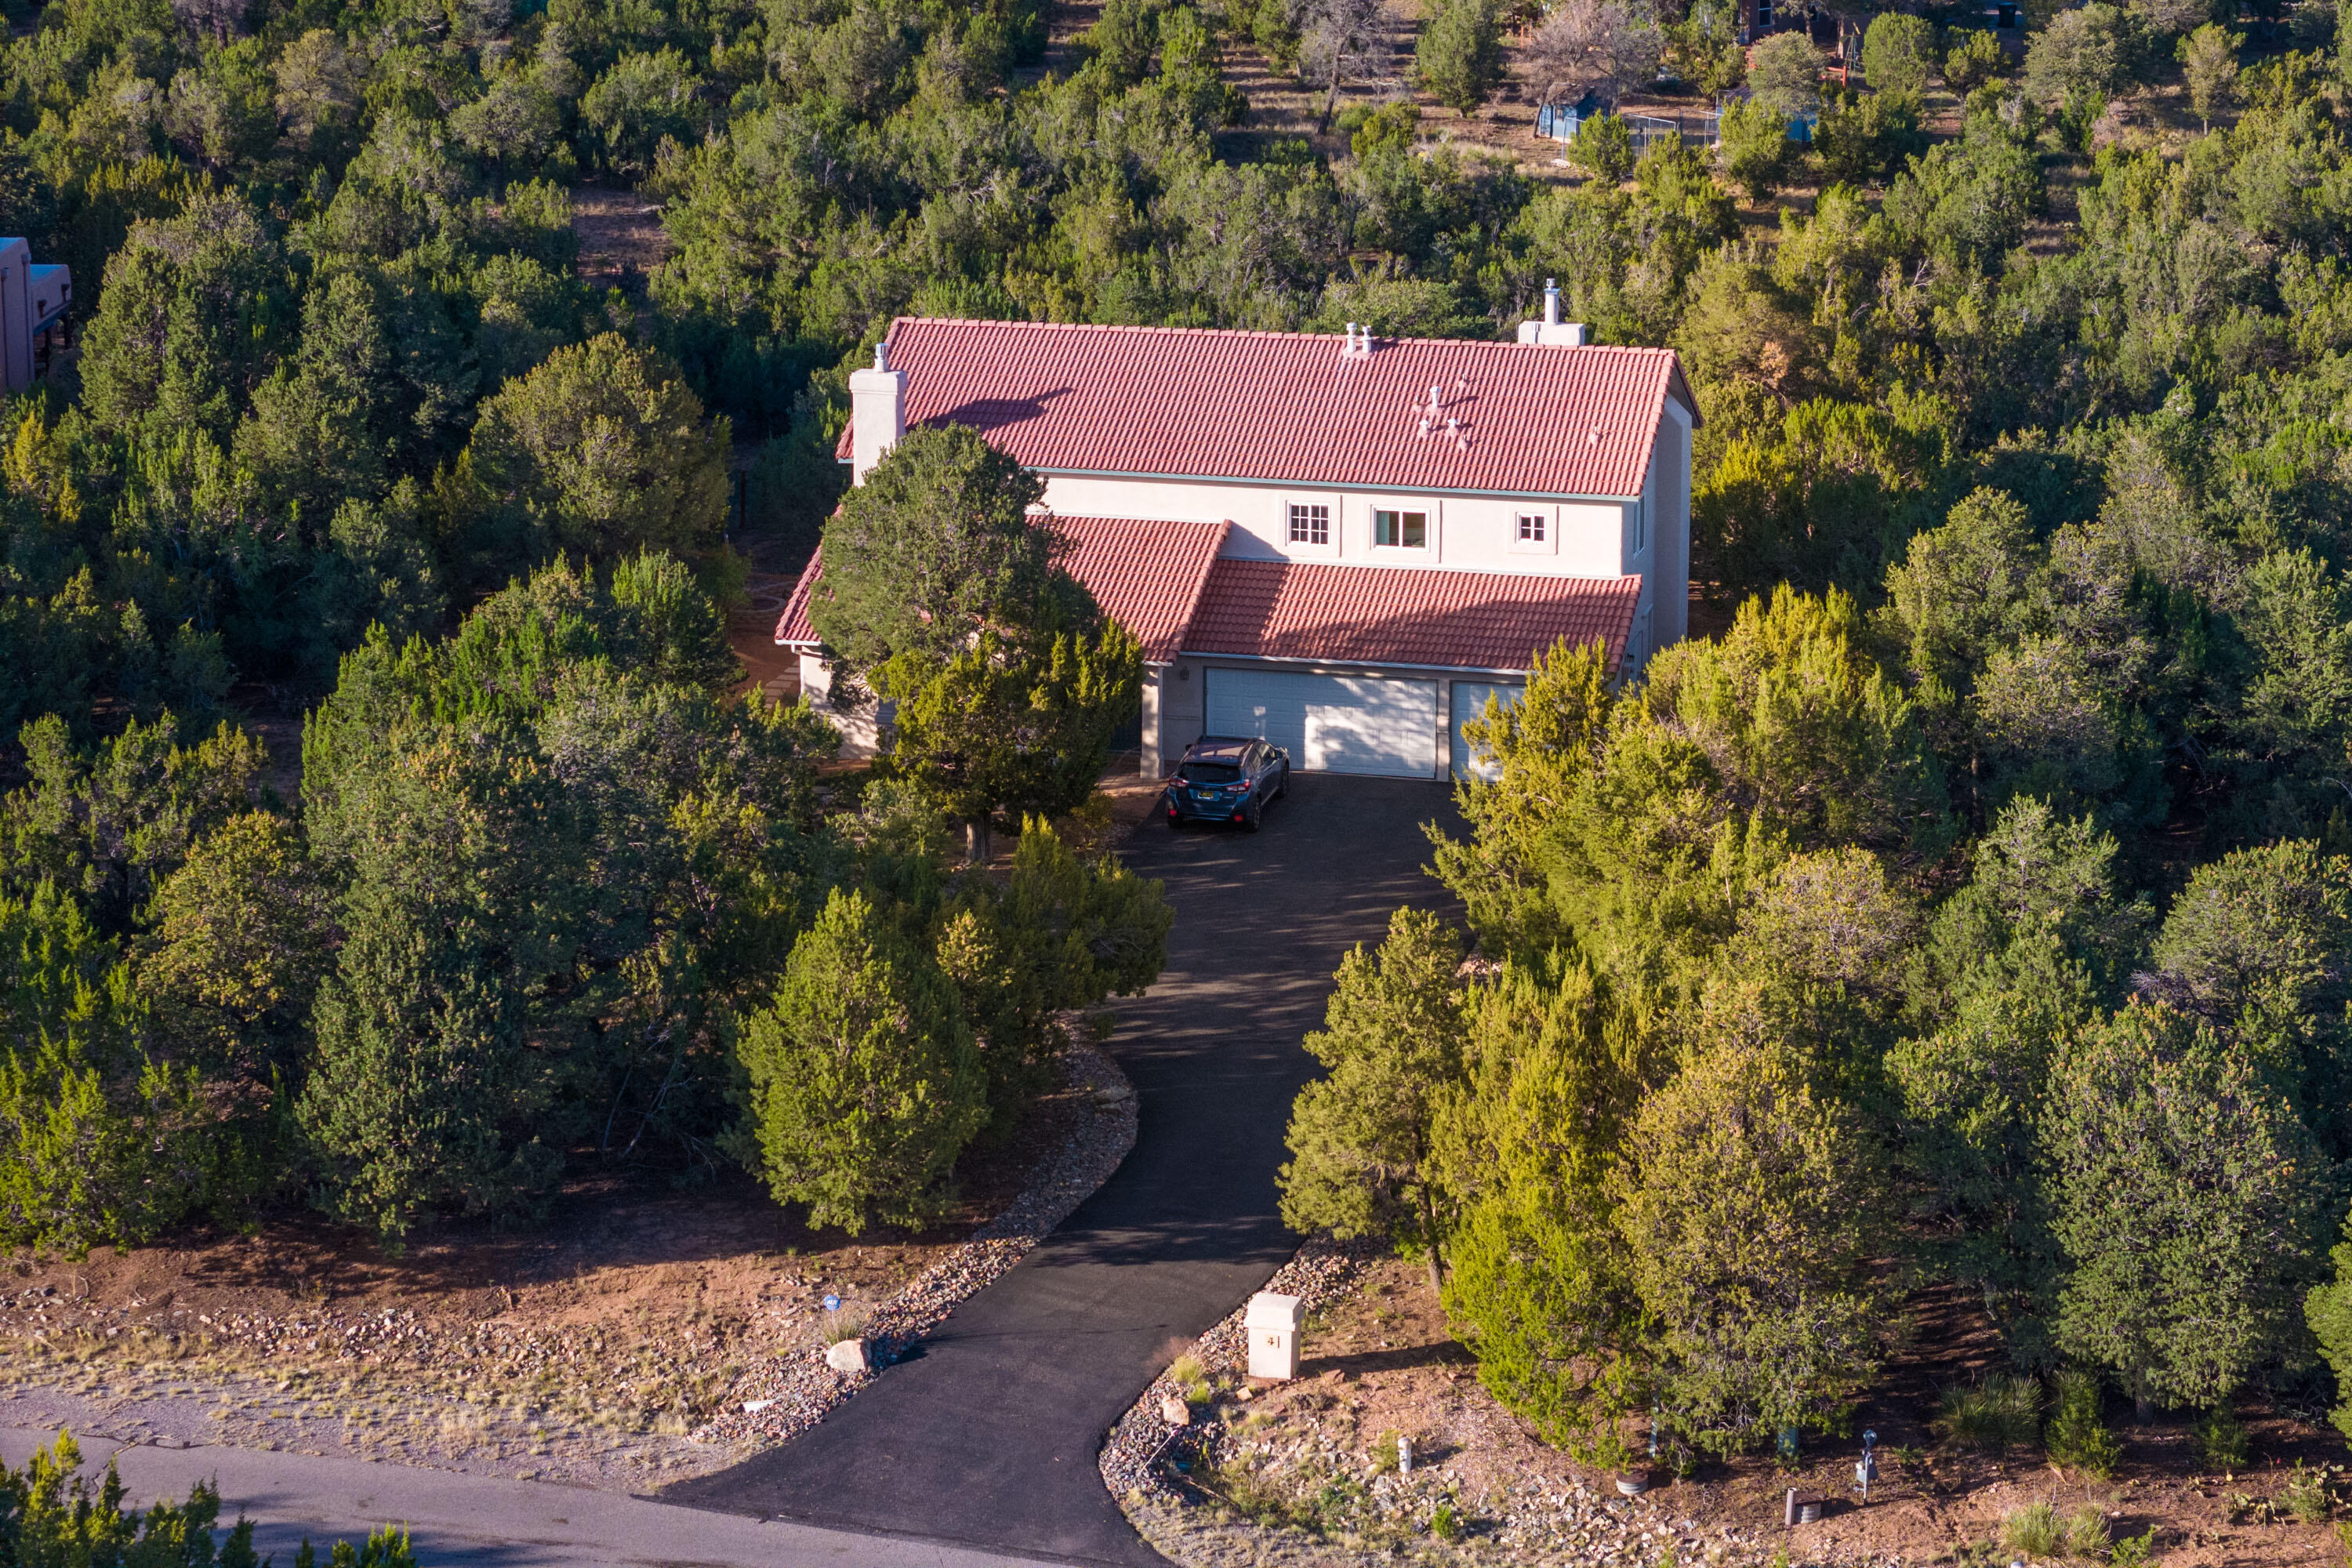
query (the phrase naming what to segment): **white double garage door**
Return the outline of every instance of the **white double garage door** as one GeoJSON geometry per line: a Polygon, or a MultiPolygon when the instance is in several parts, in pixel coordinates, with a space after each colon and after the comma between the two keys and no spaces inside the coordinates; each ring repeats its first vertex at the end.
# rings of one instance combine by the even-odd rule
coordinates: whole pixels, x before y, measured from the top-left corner
{"type": "Polygon", "coordinates": [[[1205,734],[1255,735],[1286,748],[1301,771],[1421,778],[1436,777],[1441,704],[1448,708],[1449,766],[1457,774],[1470,770],[1473,760],[1462,732],[1463,721],[1482,714],[1490,695],[1513,702],[1522,689],[1516,684],[1219,668],[1204,669],[1205,734]]]}

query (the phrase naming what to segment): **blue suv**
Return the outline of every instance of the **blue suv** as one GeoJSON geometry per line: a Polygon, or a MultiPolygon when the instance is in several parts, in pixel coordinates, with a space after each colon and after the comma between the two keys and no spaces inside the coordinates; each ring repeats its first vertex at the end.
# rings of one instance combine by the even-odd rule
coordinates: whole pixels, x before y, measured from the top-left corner
{"type": "Polygon", "coordinates": [[[1189,746],[1167,784],[1165,799],[1168,824],[1172,829],[1192,820],[1234,823],[1254,833],[1260,826],[1265,802],[1286,795],[1290,758],[1285,750],[1257,738],[1204,736],[1189,746]]]}

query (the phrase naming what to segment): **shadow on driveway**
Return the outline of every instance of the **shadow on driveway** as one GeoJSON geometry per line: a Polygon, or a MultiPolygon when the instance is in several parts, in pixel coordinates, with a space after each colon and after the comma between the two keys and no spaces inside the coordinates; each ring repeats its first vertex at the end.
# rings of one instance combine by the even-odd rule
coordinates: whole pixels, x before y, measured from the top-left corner
{"type": "Polygon", "coordinates": [[[1245,1300],[1297,1247],[1277,1217],[1276,1179],[1291,1100],[1315,1067],[1299,1039],[1319,1023],[1332,973],[1349,945],[1377,941],[1399,904],[1450,909],[1450,897],[1426,874],[1425,820],[1460,826],[1442,784],[1300,775],[1257,835],[1146,823],[1128,848],[1131,867],[1165,881],[1177,915],[1163,978],[1143,997],[1123,1001],[1112,1050],[1139,1092],[1139,1142],[1115,1176],[1016,1268],[956,1310],[913,1356],[803,1436],[731,1468],[668,1489],[664,1500],[1113,1564],[1158,1564],[1102,1486],[1096,1461],[1104,1434],[1176,1352],[1245,1300]]]}

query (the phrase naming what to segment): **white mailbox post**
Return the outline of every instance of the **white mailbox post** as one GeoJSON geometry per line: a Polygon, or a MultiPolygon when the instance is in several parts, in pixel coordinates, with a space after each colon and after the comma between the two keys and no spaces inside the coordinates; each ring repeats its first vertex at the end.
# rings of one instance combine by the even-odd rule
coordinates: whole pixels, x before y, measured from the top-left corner
{"type": "Polygon", "coordinates": [[[1255,1379],[1287,1380],[1297,1377],[1299,1361],[1298,1335],[1305,1312],[1301,1298],[1261,1291],[1251,1298],[1244,1319],[1248,1341],[1248,1374],[1255,1379]]]}

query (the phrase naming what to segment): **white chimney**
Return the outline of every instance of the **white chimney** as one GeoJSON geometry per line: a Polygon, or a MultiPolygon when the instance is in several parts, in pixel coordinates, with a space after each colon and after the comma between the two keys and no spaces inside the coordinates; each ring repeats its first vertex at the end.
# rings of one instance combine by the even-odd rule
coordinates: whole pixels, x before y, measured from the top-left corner
{"type": "Polygon", "coordinates": [[[1519,343],[1566,346],[1583,346],[1587,341],[1585,324],[1560,321],[1560,295],[1555,279],[1547,279],[1543,315],[1541,320],[1522,321],[1517,331],[1519,343]]]}
{"type": "Polygon", "coordinates": [[[906,426],[906,374],[888,369],[887,341],[876,344],[874,366],[851,373],[849,382],[852,404],[853,479],[858,484],[904,435],[906,426]]]}

